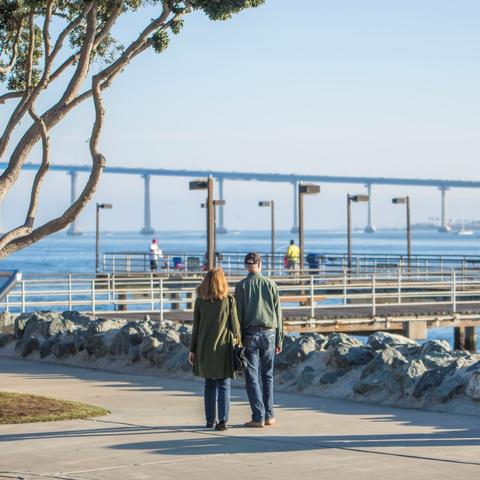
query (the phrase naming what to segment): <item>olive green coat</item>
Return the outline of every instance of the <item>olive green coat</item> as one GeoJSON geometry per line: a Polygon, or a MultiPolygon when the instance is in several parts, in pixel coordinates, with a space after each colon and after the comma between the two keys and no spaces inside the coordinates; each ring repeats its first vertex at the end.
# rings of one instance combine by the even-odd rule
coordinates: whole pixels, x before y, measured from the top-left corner
{"type": "MultiPolygon", "coordinates": [[[[207,378],[221,379],[234,378],[234,371],[232,355],[232,348],[234,336],[229,327],[229,305],[228,298],[212,302],[198,298],[195,303],[192,335],[190,351],[195,353],[195,358],[193,370],[194,375],[207,378]]],[[[233,307],[233,320],[236,339],[240,339],[240,327],[237,314],[236,304],[234,298],[230,297],[233,307]]]]}

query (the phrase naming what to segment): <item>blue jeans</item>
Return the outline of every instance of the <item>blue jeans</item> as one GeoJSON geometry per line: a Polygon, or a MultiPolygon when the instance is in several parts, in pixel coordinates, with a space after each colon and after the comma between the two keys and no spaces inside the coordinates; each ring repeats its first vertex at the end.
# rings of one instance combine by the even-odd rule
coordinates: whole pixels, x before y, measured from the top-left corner
{"type": "Polygon", "coordinates": [[[206,422],[210,424],[214,424],[217,416],[217,403],[218,405],[218,418],[219,422],[227,422],[229,417],[230,395],[230,378],[222,379],[205,378],[204,398],[206,422]]]}
{"type": "Polygon", "coordinates": [[[247,366],[245,374],[246,382],[246,389],[252,412],[252,421],[261,422],[266,419],[274,417],[273,406],[273,379],[275,348],[275,330],[261,330],[246,333],[244,340],[245,351],[247,360],[247,366]]]}

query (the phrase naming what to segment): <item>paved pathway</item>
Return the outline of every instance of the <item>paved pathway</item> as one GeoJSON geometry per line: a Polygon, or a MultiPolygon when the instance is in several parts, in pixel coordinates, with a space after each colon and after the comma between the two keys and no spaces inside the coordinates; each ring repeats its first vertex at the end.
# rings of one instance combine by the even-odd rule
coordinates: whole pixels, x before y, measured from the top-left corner
{"type": "Polygon", "coordinates": [[[97,419],[0,426],[0,478],[31,479],[45,478],[102,480],[153,479],[281,479],[295,480],[314,479],[403,479],[463,479],[478,478],[480,474],[480,418],[442,414],[374,406],[289,394],[276,394],[278,426],[253,431],[241,427],[249,412],[243,391],[234,389],[231,417],[232,428],[225,433],[203,430],[201,383],[142,376],[117,374],[48,364],[0,358],[0,390],[35,393],[101,405],[112,411],[109,416],[97,419]]]}

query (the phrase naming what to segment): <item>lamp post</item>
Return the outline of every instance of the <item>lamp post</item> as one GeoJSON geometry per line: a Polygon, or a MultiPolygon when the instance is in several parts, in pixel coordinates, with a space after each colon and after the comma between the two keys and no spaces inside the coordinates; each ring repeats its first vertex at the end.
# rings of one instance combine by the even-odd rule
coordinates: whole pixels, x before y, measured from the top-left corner
{"type": "Polygon", "coordinates": [[[260,201],[258,204],[259,207],[270,207],[271,213],[271,269],[273,273],[275,266],[275,206],[274,199],[270,201],[260,201]]]}
{"type": "Polygon", "coordinates": [[[303,272],[304,260],[304,225],[303,210],[304,212],[303,199],[304,195],[316,194],[320,193],[320,186],[312,184],[304,184],[300,183],[298,189],[298,196],[299,230],[299,238],[300,260],[300,268],[303,272]]]}
{"type": "MultiPolygon", "coordinates": [[[[214,207],[220,206],[224,206],[225,204],[225,200],[213,200],[213,214],[214,222],[213,220],[214,228],[213,241],[213,245],[214,255],[217,251],[216,249],[217,243],[217,219],[216,208],[214,207]]],[[[207,203],[202,203],[200,208],[206,208],[208,207],[207,203]]],[[[207,216],[207,230],[208,228],[208,214],[207,216]]]]}
{"type": "Polygon", "coordinates": [[[348,261],[348,270],[350,273],[352,262],[352,237],[351,204],[353,202],[369,202],[369,196],[364,194],[356,195],[351,195],[349,192],[347,195],[347,239],[348,261]]]}
{"type": "Polygon", "coordinates": [[[406,212],[407,234],[407,257],[408,271],[411,272],[411,226],[410,205],[410,196],[394,198],[392,200],[392,204],[406,204],[406,212]]]}
{"type": "Polygon", "coordinates": [[[99,216],[100,209],[112,209],[112,204],[106,203],[98,203],[97,201],[96,206],[96,245],[95,266],[95,270],[97,274],[99,271],[99,265],[100,245],[100,214],[99,216]]]}
{"type": "Polygon", "coordinates": [[[213,177],[211,176],[206,180],[197,180],[189,182],[189,190],[207,190],[207,203],[206,201],[207,209],[207,260],[208,268],[210,269],[214,267],[215,260],[214,255],[214,217],[213,194],[213,177]]]}

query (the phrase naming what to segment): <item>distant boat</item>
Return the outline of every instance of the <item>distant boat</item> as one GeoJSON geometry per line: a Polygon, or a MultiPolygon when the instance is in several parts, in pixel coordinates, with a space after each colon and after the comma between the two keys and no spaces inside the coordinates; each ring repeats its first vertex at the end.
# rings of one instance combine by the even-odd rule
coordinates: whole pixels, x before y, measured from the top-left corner
{"type": "Polygon", "coordinates": [[[474,231],[472,230],[465,229],[463,226],[459,231],[456,232],[457,235],[462,236],[469,236],[474,235],[474,231]]]}
{"type": "Polygon", "coordinates": [[[457,235],[462,236],[470,236],[474,234],[474,232],[473,230],[465,229],[465,222],[463,217],[462,220],[462,226],[460,230],[456,232],[457,235]]]}

